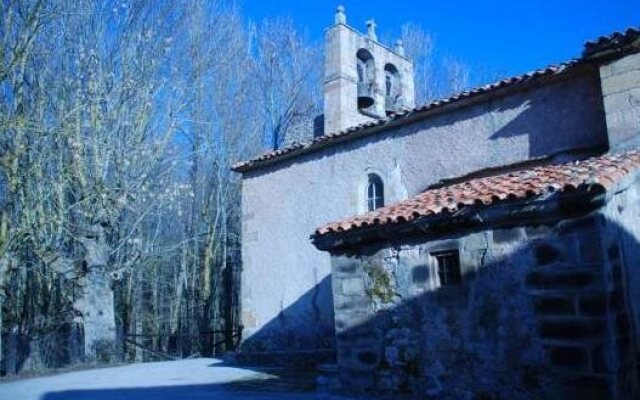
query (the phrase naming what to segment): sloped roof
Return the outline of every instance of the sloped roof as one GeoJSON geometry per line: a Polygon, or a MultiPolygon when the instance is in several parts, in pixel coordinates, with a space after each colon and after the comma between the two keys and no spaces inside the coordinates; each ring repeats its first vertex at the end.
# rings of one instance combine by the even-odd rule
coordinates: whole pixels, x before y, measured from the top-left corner
{"type": "Polygon", "coordinates": [[[315,231],[314,238],[329,234],[338,234],[366,228],[408,223],[419,218],[451,214],[470,206],[488,207],[505,201],[530,198],[554,192],[562,192],[588,188],[597,185],[607,190],[613,185],[640,168],[640,151],[633,151],[622,154],[610,154],[564,164],[531,167],[492,176],[477,178],[435,189],[428,190],[412,198],[365,214],[326,224],[315,231]]]}
{"type": "Polygon", "coordinates": [[[269,164],[274,161],[289,158],[319,149],[332,144],[373,133],[380,128],[402,123],[416,116],[430,112],[439,108],[478,96],[494,92],[500,89],[509,88],[533,82],[539,79],[562,74],[568,71],[578,64],[579,60],[572,60],[565,63],[550,66],[520,75],[508,78],[480,87],[459,93],[447,98],[437,100],[415,108],[402,110],[380,119],[367,122],[347,128],[338,132],[328,133],[305,143],[295,143],[278,150],[268,152],[250,160],[237,163],[231,167],[235,172],[245,172],[269,164]]]}
{"type": "Polygon", "coordinates": [[[331,132],[305,143],[295,143],[281,149],[268,152],[249,160],[239,162],[232,166],[232,170],[239,172],[245,172],[283,160],[320,149],[324,147],[377,132],[391,126],[407,122],[414,117],[418,117],[440,108],[473,99],[475,97],[487,94],[492,94],[502,89],[516,88],[541,79],[566,73],[604,52],[608,54],[623,53],[630,47],[637,48],[637,42],[640,38],[640,28],[634,27],[622,32],[616,32],[585,43],[583,57],[566,62],[505,79],[480,87],[459,93],[450,97],[434,101],[412,109],[403,110],[387,117],[350,127],[338,132],[331,132]]]}

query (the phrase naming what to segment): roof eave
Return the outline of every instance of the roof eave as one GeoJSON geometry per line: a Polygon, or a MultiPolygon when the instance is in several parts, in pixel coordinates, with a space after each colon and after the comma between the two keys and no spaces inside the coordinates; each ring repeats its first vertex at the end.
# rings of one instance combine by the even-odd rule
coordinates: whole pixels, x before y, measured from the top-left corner
{"type": "Polygon", "coordinates": [[[433,238],[465,230],[472,230],[490,227],[494,228],[534,223],[549,223],[586,214],[605,205],[609,199],[609,191],[599,184],[594,184],[580,189],[555,193],[548,196],[538,196],[523,200],[506,200],[490,206],[472,206],[466,207],[455,213],[421,217],[411,222],[394,223],[366,227],[343,232],[332,232],[324,234],[315,234],[311,236],[312,242],[319,250],[332,252],[339,251],[371,243],[395,241],[405,236],[424,235],[433,238]]]}
{"type": "Polygon", "coordinates": [[[283,149],[283,153],[264,160],[243,161],[236,164],[231,168],[234,172],[244,173],[295,158],[305,154],[316,152],[324,148],[371,135],[438,115],[448,113],[466,107],[502,97],[538,86],[553,83],[584,72],[591,68],[593,64],[579,60],[570,60],[561,71],[552,71],[548,68],[542,72],[535,72],[525,78],[526,74],[518,77],[502,80],[502,85],[487,90],[479,88],[460,93],[447,99],[435,101],[427,105],[399,113],[390,120],[388,118],[371,122],[365,126],[348,128],[345,131],[319,139],[306,146],[302,145],[290,151],[283,149]],[[509,84],[508,80],[523,79],[509,84]]]}

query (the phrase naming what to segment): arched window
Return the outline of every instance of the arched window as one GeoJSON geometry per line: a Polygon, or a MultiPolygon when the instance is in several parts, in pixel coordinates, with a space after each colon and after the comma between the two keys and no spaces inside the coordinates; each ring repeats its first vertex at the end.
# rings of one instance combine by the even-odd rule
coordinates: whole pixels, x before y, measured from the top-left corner
{"type": "Polygon", "coordinates": [[[378,175],[374,174],[368,174],[367,197],[367,210],[372,211],[379,208],[384,206],[384,186],[382,180],[378,175]]]}

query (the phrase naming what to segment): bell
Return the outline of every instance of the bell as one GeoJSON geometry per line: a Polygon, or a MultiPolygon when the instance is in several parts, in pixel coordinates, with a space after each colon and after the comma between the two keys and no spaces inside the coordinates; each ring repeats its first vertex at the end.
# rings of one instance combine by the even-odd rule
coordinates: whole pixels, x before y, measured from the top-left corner
{"type": "Polygon", "coordinates": [[[358,82],[358,95],[357,102],[358,108],[367,108],[373,105],[374,103],[373,91],[371,85],[363,82],[358,82]]]}

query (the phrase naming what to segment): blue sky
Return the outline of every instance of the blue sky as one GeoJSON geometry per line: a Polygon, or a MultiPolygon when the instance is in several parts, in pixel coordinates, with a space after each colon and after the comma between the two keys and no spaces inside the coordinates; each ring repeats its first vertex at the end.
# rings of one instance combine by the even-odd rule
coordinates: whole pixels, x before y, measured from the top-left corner
{"type": "Polygon", "coordinates": [[[245,15],[255,21],[265,17],[290,16],[300,28],[307,32],[311,40],[318,41],[322,40],[324,29],[332,23],[334,11],[338,4],[345,5],[348,23],[361,31],[365,30],[365,21],[370,18],[376,18],[379,33],[395,33],[404,22],[413,22],[420,25],[435,37],[437,49],[457,57],[473,68],[479,68],[493,74],[504,75],[518,74],[554,63],[561,62],[579,55],[584,41],[632,26],[640,26],[640,0],[567,0],[563,1],[543,0],[520,1],[516,0],[423,0],[345,0],[341,1],[325,0],[310,1],[292,0],[240,0],[245,15]]]}

